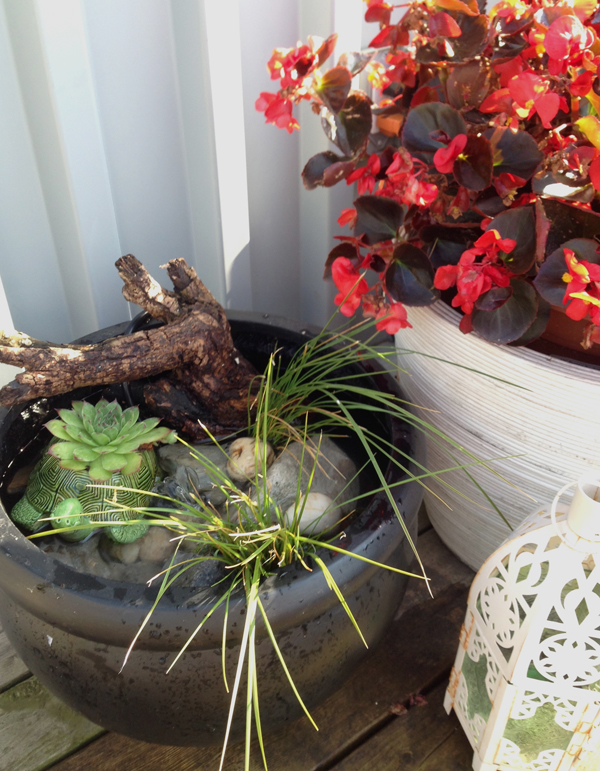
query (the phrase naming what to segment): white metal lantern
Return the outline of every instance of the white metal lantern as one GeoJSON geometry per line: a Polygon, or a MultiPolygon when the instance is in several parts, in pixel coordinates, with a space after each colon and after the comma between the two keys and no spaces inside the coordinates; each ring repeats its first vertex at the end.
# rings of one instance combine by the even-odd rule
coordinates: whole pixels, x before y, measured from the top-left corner
{"type": "Polygon", "coordinates": [[[444,705],[448,713],[453,707],[474,749],[473,768],[477,771],[561,771],[577,768],[587,751],[600,741],[600,474],[587,474],[559,491],[552,505],[527,517],[516,531],[482,566],[472,584],[458,651],[444,705]],[[575,485],[576,489],[569,510],[557,504],[564,492],[575,485]]]}

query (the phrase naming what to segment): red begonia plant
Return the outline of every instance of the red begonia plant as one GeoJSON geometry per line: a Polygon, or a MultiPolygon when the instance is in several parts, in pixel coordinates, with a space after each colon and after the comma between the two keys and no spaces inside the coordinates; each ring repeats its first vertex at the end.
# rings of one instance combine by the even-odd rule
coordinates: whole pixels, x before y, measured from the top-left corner
{"type": "Polygon", "coordinates": [[[271,77],[281,83],[278,93],[262,93],[256,104],[268,121],[291,132],[299,127],[292,110],[302,99],[310,101],[336,151],[321,152],[309,160],[301,174],[306,188],[356,182],[359,196],[352,209],[343,210],[339,222],[353,229],[328,255],[325,273],[340,289],[335,302],[350,317],[361,305],[364,314],[378,319],[377,327],[392,332],[409,325],[405,307],[430,305],[446,290],[446,298],[463,313],[461,328],[497,343],[526,344],[544,333],[552,306],[562,307],[570,318],[588,320],[582,346],[600,342],[600,157],[600,9],[598,0],[501,0],[487,14],[478,0],[416,0],[396,7],[380,0],[367,0],[366,20],[380,24],[368,50],[343,54],[333,68],[322,68],[335,48],[336,36],[290,49],[276,49],[268,65],[271,77]],[[352,86],[354,77],[364,70],[379,101],[352,86]],[[379,276],[370,289],[362,276],[368,268],[379,276]],[[373,130],[373,114],[382,128],[390,117],[397,129],[373,130]]]}

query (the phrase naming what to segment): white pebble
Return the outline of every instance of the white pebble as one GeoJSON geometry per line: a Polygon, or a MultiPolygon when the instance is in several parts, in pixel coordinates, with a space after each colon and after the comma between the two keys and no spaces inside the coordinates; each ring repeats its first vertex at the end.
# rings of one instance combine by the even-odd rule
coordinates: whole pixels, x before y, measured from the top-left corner
{"type": "MultiPolygon", "coordinates": [[[[245,482],[255,479],[257,461],[259,472],[262,465],[264,453],[264,443],[258,440],[258,449],[256,450],[256,440],[249,437],[245,437],[235,440],[231,445],[229,451],[229,460],[227,464],[227,471],[231,478],[238,482],[245,482]]],[[[267,443],[266,458],[267,466],[271,465],[274,459],[274,452],[271,446],[267,443]]]]}
{"type": "Polygon", "coordinates": [[[301,496],[297,507],[294,503],[286,510],[285,515],[288,526],[292,524],[297,508],[302,510],[299,532],[314,535],[328,529],[333,529],[340,519],[342,515],[340,510],[329,496],[316,492],[310,492],[305,496],[301,496]]]}

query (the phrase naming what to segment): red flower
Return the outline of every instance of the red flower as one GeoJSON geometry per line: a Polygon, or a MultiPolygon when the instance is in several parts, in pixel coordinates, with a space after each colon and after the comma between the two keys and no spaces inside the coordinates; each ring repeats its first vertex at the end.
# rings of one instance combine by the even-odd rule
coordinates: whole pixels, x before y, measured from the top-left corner
{"type": "Polygon", "coordinates": [[[564,255],[568,270],[562,277],[567,286],[563,300],[564,305],[568,303],[566,310],[566,315],[575,320],[582,320],[589,314],[592,321],[595,325],[600,325],[600,265],[594,264],[584,260],[579,261],[572,250],[565,248],[564,255]]]}
{"type": "Polygon", "coordinates": [[[462,311],[466,314],[471,314],[477,299],[495,286],[506,287],[510,284],[511,273],[501,264],[497,264],[499,251],[510,252],[517,243],[511,239],[502,239],[497,231],[492,229],[487,231],[475,243],[473,248],[464,252],[461,256],[457,265],[449,265],[438,268],[434,280],[434,286],[442,290],[450,288],[456,284],[457,294],[451,302],[454,307],[460,306],[462,311]],[[483,255],[481,262],[476,262],[477,258],[483,255]]]}
{"type": "Polygon", "coordinates": [[[516,104],[514,111],[521,118],[530,118],[537,112],[544,127],[548,129],[552,128],[550,121],[556,116],[561,105],[558,93],[548,91],[549,83],[534,73],[528,71],[516,76],[509,81],[508,88],[510,94],[516,104]]]}
{"type": "Polygon", "coordinates": [[[297,86],[317,67],[318,63],[317,57],[311,48],[306,45],[301,45],[294,49],[274,49],[272,56],[267,65],[271,78],[275,80],[279,78],[281,82],[282,89],[297,86]]]}
{"type": "Polygon", "coordinates": [[[299,124],[292,114],[293,104],[291,100],[283,98],[276,94],[262,92],[255,104],[256,111],[264,112],[267,125],[269,122],[280,128],[285,128],[291,134],[295,128],[299,130],[299,124]]]}
{"type": "Polygon", "coordinates": [[[356,209],[352,208],[347,208],[342,210],[340,216],[337,220],[338,225],[341,227],[347,225],[352,229],[356,223],[357,215],[356,209]]]}
{"type": "Polygon", "coordinates": [[[569,87],[570,93],[575,96],[585,97],[592,88],[592,84],[595,78],[595,74],[589,71],[585,71],[572,81],[569,87]]]}
{"type": "Polygon", "coordinates": [[[372,193],[375,186],[377,173],[379,174],[381,167],[380,157],[376,154],[371,154],[366,165],[355,169],[346,179],[347,184],[349,185],[358,180],[358,191],[359,195],[363,195],[367,193],[372,193]]]}
{"type": "Polygon", "coordinates": [[[378,331],[384,331],[390,334],[394,334],[404,328],[413,328],[407,319],[407,312],[404,306],[400,303],[392,301],[391,305],[384,303],[378,312],[376,317],[379,321],[375,324],[378,331]]]}
{"type": "Polygon", "coordinates": [[[433,161],[436,168],[440,173],[451,173],[455,160],[465,148],[467,141],[467,136],[464,134],[459,134],[451,140],[447,147],[443,147],[437,150],[434,156],[433,161]]]}
{"type": "Polygon", "coordinates": [[[340,312],[348,318],[354,314],[361,303],[361,296],[367,293],[369,289],[366,281],[347,257],[339,257],[332,263],[332,274],[333,280],[340,293],[334,299],[335,304],[340,306],[340,312]]]}
{"type": "Polygon", "coordinates": [[[594,35],[592,31],[584,26],[579,19],[571,15],[563,15],[554,20],[550,26],[544,38],[544,48],[549,57],[548,68],[551,75],[559,75],[567,72],[568,66],[576,64],[585,50],[594,43],[594,35]]]}

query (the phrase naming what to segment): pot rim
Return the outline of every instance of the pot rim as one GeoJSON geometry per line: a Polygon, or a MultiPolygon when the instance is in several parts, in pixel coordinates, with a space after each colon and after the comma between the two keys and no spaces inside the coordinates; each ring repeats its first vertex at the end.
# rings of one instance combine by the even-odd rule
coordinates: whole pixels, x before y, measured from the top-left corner
{"type": "MultiPolygon", "coordinates": [[[[113,644],[118,640],[126,648],[131,642],[130,624],[139,625],[153,605],[157,588],[97,577],[79,572],[43,552],[20,532],[0,505],[0,587],[16,602],[38,617],[79,636],[113,644]]],[[[310,618],[323,613],[338,603],[335,593],[330,591],[320,570],[310,573],[296,564],[279,571],[261,585],[260,599],[267,608],[277,601],[282,610],[275,618],[269,617],[274,632],[287,628],[292,617],[296,620],[306,597],[310,597],[310,618]]],[[[174,614],[185,612],[186,633],[192,632],[215,600],[215,589],[209,588],[194,591],[178,589],[162,598],[138,643],[141,648],[165,648],[165,640],[155,631],[164,625],[174,629],[174,614]]],[[[359,518],[369,525],[352,536],[348,550],[359,551],[370,559],[384,563],[406,536],[394,516],[381,516],[388,499],[383,491],[376,493],[359,518]]],[[[347,555],[338,554],[324,557],[337,583],[345,594],[350,594],[379,568],[347,555]]],[[[317,328],[268,314],[227,311],[228,320],[265,328],[267,332],[277,327],[292,336],[315,334],[317,328]]],[[[393,418],[390,425],[393,441],[405,440],[418,467],[426,462],[423,433],[393,418]]],[[[224,612],[222,605],[206,622],[191,648],[212,647],[221,640],[224,612]]],[[[401,511],[416,515],[422,496],[422,486],[408,479],[406,484],[395,488],[394,497],[401,511]]],[[[235,639],[241,631],[245,609],[245,596],[241,593],[229,606],[229,627],[231,639],[235,639]]],[[[368,365],[379,388],[402,394],[399,385],[389,373],[374,363],[368,365]]],[[[110,327],[76,342],[89,342],[98,335],[112,336],[126,324],[110,327]]],[[[390,462],[386,471],[387,481],[401,477],[398,468],[390,462]]],[[[260,618],[256,627],[259,637],[267,633],[260,618]]],[[[9,415],[9,410],[0,411],[0,422],[9,415]]],[[[173,641],[173,647],[181,648],[181,641],[173,641]]],[[[409,530],[415,522],[404,520],[409,530]]],[[[20,414],[22,407],[12,408],[20,414]]]]}

